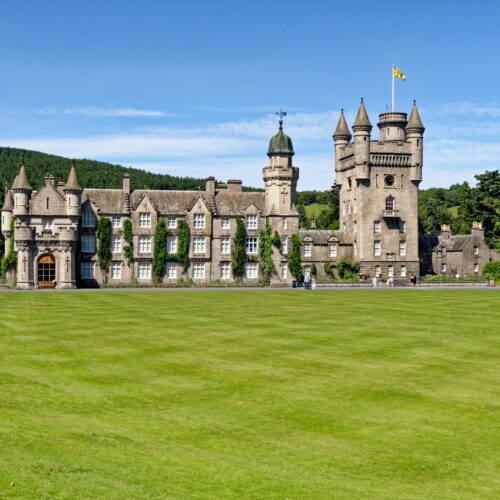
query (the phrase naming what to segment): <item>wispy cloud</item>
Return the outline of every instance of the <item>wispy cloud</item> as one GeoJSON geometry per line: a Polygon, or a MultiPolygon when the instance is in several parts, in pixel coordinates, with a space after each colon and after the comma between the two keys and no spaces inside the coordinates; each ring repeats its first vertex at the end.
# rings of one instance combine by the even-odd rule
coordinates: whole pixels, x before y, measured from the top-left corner
{"type": "Polygon", "coordinates": [[[93,117],[128,117],[135,118],[140,117],[144,118],[151,117],[171,117],[176,115],[159,110],[141,109],[127,107],[123,108],[107,107],[99,107],[91,106],[87,107],[65,108],[54,107],[35,110],[37,115],[79,115],[93,117]]]}

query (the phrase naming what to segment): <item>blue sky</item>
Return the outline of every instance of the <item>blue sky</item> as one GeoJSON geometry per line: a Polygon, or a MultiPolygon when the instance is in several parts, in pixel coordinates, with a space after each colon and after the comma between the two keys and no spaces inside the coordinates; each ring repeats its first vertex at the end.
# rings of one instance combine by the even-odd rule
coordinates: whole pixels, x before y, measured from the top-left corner
{"type": "Polygon", "coordinates": [[[409,76],[407,82],[396,81],[396,110],[409,112],[412,100],[416,98],[426,129],[423,187],[444,186],[465,180],[473,183],[475,174],[500,167],[499,24],[500,3],[493,1],[417,1],[272,1],[251,0],[116,1],[110,0],[48,1],[0,0],[0,145],[28,148],[71,157],[100,159],[164,173],[202,177],[214,175],[219,179],[240,178],[248,185],[261,186],[261,169],[266,163],[267,142],[277,129],[276,111],[282,108],[288,111],[284,128],[294,141],[296,165],[300,167],[299,189],[327,189],[333,182],[333,145],[331,136],[343,107],[351,124],[362,95],[373,123],[390,102],[391,64],[395,64],[409,76]]]}

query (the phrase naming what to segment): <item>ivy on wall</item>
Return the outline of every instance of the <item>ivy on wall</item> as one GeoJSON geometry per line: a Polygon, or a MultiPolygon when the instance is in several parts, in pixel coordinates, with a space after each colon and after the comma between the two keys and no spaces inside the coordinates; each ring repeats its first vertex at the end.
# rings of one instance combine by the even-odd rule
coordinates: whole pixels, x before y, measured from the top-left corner
{"type": "Polygon", "coordinates": [[[244,274],[245,270],[246,250],[245,246],[246,244],[246,231],[245,224],[241,218],[236,219],[237,226],[234,241],[232,256],[232,266],[233,274],[235,278],[242,278],[244,274]]]}
{"type": "Polygon", "coordinates": [[[123,252],[127,260],[129,268],[133,260],[133,253],[134,255],[133,246],[133,238],[132,223],[130,219],[126,219],[124,222],[124,230],[123,235],[126,245],[124,245],[123,252]]]}
{"type": "Polygon", "coordinates": [[[271,225],[267,219],[265,226],[260,232],[259,247],[259,257],[260,261],[261,277],[264,284],[268,285],[275,270],[274,264],[272,259],[274,238],[273,238],[271,225]]]}
{"type": "Polygon", "coordinates": [[[167,241],[168,231],[164,220],[160,220],[155,227],[153,254],[153,275],[156,282],[161,282],[164,276],[168,256],[167,251],[167,241]]]}
{"type": "Polygon", "coordinates": [[[106,278],[110,263],[112,259],[111,242],[112,227],[111,220],[106,217],[101,217],[98,222],[97,226],[96,235],[99,241],[97,252],[98,262],[99,266],[104,273],[105,279],[106,278]]]}
{"type": "Polygon", "coordinates": [[[13,220],[11,223],[11,234],[9,244],[9,252],[1,260],[1,277],[5,278],[8,271],[14,269],[17,264],[17,254],[15,251],[15,242],[14,233],[15,225],[13,220]]]}
{"type": "Polygon", "coordinates": [[[302,246],[300,238],[297,233],[292,236],[292,247],[289,258],[288,267],[292,275],[300,284],[303,280],[303,276],[301,260],[301,246],[302,246]]]}
{"type": "Polygon", "coordinates": [[[190,229],[188,224],[185,220],[180,220],[178,228],[178,247],[177,260],[182,266],[184,274],[187,271],[189,264],[190,233],[190,229]]]}

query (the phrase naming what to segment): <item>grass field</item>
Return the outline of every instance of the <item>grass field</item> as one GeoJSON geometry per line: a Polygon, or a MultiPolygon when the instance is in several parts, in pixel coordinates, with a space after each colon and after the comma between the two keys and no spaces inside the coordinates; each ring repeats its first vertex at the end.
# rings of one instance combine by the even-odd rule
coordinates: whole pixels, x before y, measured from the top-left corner
{"type": "Polygon", "coordinates": [[[498,498],[500,493],[499,365],[500,293],[493,291],[299,291],[150,293],[146,292],[0,293],[0,497],[45,498],[278,498],[282,499],[361,498],[427,499],[498,498]]]}
{"type": "Polygon", "coordinates": [[[320,214],[324,209],[328,208],[328,204],[313,204],[305,206],[306,214],[309,220],[316,219],[318,218],[320,214]]]}

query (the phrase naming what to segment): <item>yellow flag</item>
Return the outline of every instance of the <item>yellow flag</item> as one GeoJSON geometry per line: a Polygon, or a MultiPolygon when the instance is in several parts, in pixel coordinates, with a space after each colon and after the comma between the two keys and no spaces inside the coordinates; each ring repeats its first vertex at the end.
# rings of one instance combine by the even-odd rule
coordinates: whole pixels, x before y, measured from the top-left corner
{"type": "Polygon", "coordinates": [[[400,70],[398,68],[394,67],[393,68],[393,76],[397,78],[399,78],[405,80],[407,79],[406,75],[400,70]]]}

